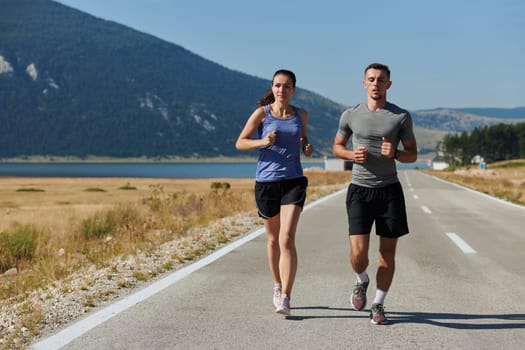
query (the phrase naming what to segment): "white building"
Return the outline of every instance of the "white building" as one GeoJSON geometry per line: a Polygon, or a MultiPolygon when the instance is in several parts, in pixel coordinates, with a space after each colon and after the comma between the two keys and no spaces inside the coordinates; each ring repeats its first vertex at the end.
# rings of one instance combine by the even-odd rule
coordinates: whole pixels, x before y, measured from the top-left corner
{"type": "Polygon", "coordinates": [[[435,170],[443,170],[449,167],[449,163],[444,160],[443,158],[438,157],[432,160],[432,169],[435,170]]]}
{"type": "Polygon", "coordinates": [[[352,168],[353,162],[337,158],[329,158],[325,156],[324,159],[324,167],[326,171],[339,171],[352,170],[352,168]]]}

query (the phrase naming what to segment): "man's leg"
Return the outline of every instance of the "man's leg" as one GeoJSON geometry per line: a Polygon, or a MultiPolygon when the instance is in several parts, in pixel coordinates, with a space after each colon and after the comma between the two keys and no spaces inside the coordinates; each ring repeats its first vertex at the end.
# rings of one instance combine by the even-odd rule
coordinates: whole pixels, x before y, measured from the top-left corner
{"type": "Polygon", "coordinates": [[[376,276],[377,284],[377,288],[382,291],[386,293],[389,289],[391,285],[393,279],[395,268],[395,258],[397,242],[398,238],[392,238],[380,237],[379,260],[378,270],[376,276]]]}
{"type": "Polygon", "coordinates": [[[371,307],[370,319],[373,324],[387,324],[388,320],[384,311],[384,301],[392,282],[395,269],[395,255],[397,242],[397,238],[392,238],[380,237],[379,260],[379,264],[376,278],[377,284],[376,295],[371,307]]]}
{"type": "Polygon", "coordinates": [[[369,263],[368,252],[369,248],[370,234],[363,234],[361,235],[350,235],[350,262],[353,269],[356,274],[360,274],[366,271],[369,263]]]}
{"type": "Polygon", "coordinates": [[[356,311],[362,310],[366,305],[366,301],[367,299],[366,294],[369,282],[369,278],[366,272],[369,262],[368,254],[370,235],[368,234],[363,234],[361,235],[350,235],[350,262],[353,269],[356,274],[357,282],[352,291],[351,302],[356,311]]]}

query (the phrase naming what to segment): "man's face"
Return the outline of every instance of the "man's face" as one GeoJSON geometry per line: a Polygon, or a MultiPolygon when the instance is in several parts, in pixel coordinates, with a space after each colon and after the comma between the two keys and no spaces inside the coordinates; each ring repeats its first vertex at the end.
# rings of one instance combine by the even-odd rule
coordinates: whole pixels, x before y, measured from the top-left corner
{"type": "Polygon", "coordinates": [[[386,99],[386,91],[391,87],[391,82],[388,77],[386,72],[382,70],[372,69],[368,69],[365,74],[365,78],[363,81],[363,86],[368,91],[368,95],[371,99],[376,100],[386,99]]]}

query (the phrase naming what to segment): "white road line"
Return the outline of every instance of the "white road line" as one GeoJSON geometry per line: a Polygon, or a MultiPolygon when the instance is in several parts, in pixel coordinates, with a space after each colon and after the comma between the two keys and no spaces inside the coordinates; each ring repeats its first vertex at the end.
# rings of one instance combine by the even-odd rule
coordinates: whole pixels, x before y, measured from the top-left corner
{"type": "Polygon", "coordinates": [[[413,197],[415,199],[419,199],[418,195],[414,194],[413,197]]]}
{"type": "MultiPolygon", "coordinates": [[[[145,300],[209,264],[257,237],[265,232],[263,227],[229,244],[192,264],[182,268],[155,282],[149,286],[104,308],[85,318],[77,322],[57,333],[34,344],[31,348],[38,350],[57,349],[64,346],[99,325],[140,302],[145,300]]],[[[306,211],[325,201],[347,190],[345,188],[335,193],[333,193],[307,205],[302,210],[306,211]]]]}
{"type": "Polygon", "coordinates": [[[422,210],[426,213],[429,214],[433,213],[432,212],[429,208],[425,206],[421,206],[422,210]]]}
{"type": "Polygon", "coordinates": [[[406,187],[407,187],[409,191],[414,191],[414,189],[410,181],[408,174],[409,173],[405,171],[404,174],[406,182],[406,187]]]}
{"type": "Polygon", "coordinates": [[[115,303],[108,306],[78,322],[75,323],[56,334],[39,342],[34,344],[33,349],[57,349],[64,346],[78,337],[106,321],[140,302],[145,300],[203,267],[218,259],[238,247],[264,233],[264,228],[262,228],[234,242],[190,265],[182,268],[162,279],[139,291],[115,303]]]}
{"type": "Polygon", "coordinates": [[[446,232],[447,236],[465,253],[468,254],[474,254],[477,252],[471,247],[462,239],[455,233],[451,232],[446,232]]]}

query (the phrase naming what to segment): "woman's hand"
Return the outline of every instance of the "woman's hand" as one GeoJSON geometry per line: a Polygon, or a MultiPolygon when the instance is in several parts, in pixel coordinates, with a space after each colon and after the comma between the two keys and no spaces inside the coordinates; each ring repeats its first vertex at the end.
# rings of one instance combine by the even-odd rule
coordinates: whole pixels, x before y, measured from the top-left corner
{"type": "Polygon", "coordinates": [[[275,142],[277,134],[277,131],[275,130],[269,133],[263,138],[261,139],[262,143],[261,148],[272,146],[275,142]]]}
{"type": "Polygon", "coordinates": [[[303,151],[306,156],[311,156],[313,153],[313,147],[308,141],[306,138],[302,138],[300,139],[303,151]]]}

